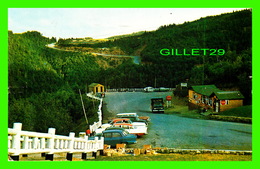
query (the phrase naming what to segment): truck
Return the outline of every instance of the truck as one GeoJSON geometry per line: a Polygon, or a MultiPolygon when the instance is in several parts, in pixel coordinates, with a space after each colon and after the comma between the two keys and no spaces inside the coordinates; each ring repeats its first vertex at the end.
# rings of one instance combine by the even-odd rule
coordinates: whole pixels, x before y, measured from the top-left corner
{"type": "Polygon", "coordinates": [[[164,113],[164,102],[163,98],[152,98],[151,101],[151,107],[152,113],[157,113],[155,112],[160,113],[164,113]]]}

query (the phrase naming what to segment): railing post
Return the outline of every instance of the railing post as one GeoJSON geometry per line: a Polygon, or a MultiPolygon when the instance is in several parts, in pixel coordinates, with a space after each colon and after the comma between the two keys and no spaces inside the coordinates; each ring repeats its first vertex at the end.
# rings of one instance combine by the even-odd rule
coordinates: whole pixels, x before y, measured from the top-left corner
{"type": "Polygon", "coordinates": [[[41,149],[45,149],[45,138],[41,138],[40,143],[41,146],[40,147],[41,149]]]}
{"type": "Polygon", "coordinates": [[[10,157],[15,161],[19,161],[19,157],[21,144],[21,137],[22,123],[14,123],[13,128],[14,129],[16,133],[13,137],[12,142],[12,147],[15,151],[15,153],[10,157]]]}
{"type": "Polygon", "coordinates": [[[22,148],[25,149],[29,149],[29,136],[24,136],[24,140],[22,148]]]}
{"type": "Polygon", "coordinates": [[[47,143],[48,145],[49,150],[50,148],[50,151],[47,155],[46,153],[45,160],[49,160],[53,161],[53,158],[54,154],[53,156],[54,149],[55,133],[56,129],[54,128],[49,128],[48,130],[48,134],[52,135],[51,136],[50,140],[49,138],[47,143]]]}
{"type": "Polygon", "coordinates": [[[96,150],[99,148],[99,144],[98,146],[99,142],[99,138],[97,137],[95,137],[94,151],[98,151],[96,150]]]}
{"type": "Polygon", "coordinates": [[[88,137],[85,132],[80,132],[79,134],[80,138],[83,138],[85,140],[83,144],[84,147],[82,147],[84,150],[82,153],[81,159],[86,159],[87,157],[87,153],[86,153],[88,149],[88,137]]]}
{"type": "MultiPolygon", "coordinates": [[[[22,145],[22,149],[27,150],[29,149],[29,136],[24,136],[24,139],[22,145]]],[[[24,157],[28,157],[28,155],[26,154],[21,155],[24,157]]]]}
{"type": "Polygon", "coordinates": [[[67,160],[72,161],[73,156],[73,152],[72,154],[74,147],[75,133],[73,132],[72,131],[69,135],[70,138],[69,143],[69,151],[71,152],[68,152],[66,158],[67,160]]]}
{"type": "Polygon", "coordinates": [[[104,146],[104,137],[101,137],[99,147],[99,149],[103,149],[101,151],[101,154],[103,154],[104,146]]]}
{"type": "Polygon", "coordinates": [[[33,144],[32,148],[35,149],[39,148],[38,147],[38,140],[39,142],[38,137],[34,137],[33,140],[33,144]]]}

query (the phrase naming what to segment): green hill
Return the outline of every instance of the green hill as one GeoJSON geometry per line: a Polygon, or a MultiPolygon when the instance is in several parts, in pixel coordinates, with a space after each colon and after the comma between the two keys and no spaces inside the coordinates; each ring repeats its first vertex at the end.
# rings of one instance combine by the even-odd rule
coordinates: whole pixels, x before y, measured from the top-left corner
{"type": "MultiPolygon", "coordinates": [[[[67,134],[71,131],[77,128],[78,124],[84,116],[83,113],[79,95],[79,89],[85,91],[86,85],[91,83],[99,69],[98,65],[93,57],[84,55],[74,52],[68,52],[60,51],[48,48],[44,45],[55,42],[55,38],[50,39],[42,36],[39,32],[34,31],[21,34],[14,34],[10,30],[8,38],[9,38],[8,75],[9,97],[8,106],[8,124],[11,128],[14,122],[19,122],[23,123],[23,129],[25,130],[43,132],[47,132],[48,128],[55,127],[58,134],[67,134]]],[[[97,120],[97,108],[98,104],[88,99],[83,94],[86,111],[90,125],[97,120]]],[[[86,130],[83,127],[81,131],[86,130]]]]}
{"type": "Polygon", "coordinates": [[[137,36],[141,35],[145,33],[145,31],[138,31],[140,32],[135,32],[130,34],[126,34],[113,36],[106,38],[106,39],[110,40],[114,40],[128,37],[137,36]]]}
{"type": "Polygon", "coordinates": [[[154,31],[144,33],[133,36],[128,36],[114,39],[106,42],[91,45],[89,44],[84,46],[94,47],[104,47],[109,48],[116,47],[130,55],[140,55],[142,60],[142,65],[138,67],[134,67],[134,71],[139,73],[134,78],[139,80],[134,82],[126,79],[127,85],[135,83],[136,87],[141,85],[150,86],[154,86],[175,87],[178,83],[189,81],[190,84],[215,84],[218,88],[225,89],[233,89],[240,90],[246,98],[246,103],[251,103],[251,95],[252,83],[250,77],[252,74],[252,10],[246,10],[201,18],[197,20],[177,25],[175,24],[165,25],[154,31]],[[161,50],[166,48],[166,52],[170,52],[174,51],[175,54],[163,55],[161,50]],[[182,54],[185,50],[189,55],[176,55],[176,49],[182,54]],[[208,50],[205,54],[201,49],[208,50]],[[195,54],[191,54],[192,50],[195,50],[195,54]]]}

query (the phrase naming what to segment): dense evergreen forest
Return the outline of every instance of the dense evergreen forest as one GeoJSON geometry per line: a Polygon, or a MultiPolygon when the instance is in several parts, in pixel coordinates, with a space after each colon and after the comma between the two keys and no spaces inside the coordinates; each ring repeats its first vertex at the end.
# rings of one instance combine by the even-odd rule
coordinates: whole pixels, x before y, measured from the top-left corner
{"type": "Polygon", "coordinates": [[[75,52],[68,52],[60,51],[48,48],[45,45],[56,41],[55,38],[50,39],[42,36],[39,32],[34,31],[21,34],[14,34],[9,30],[9,54],[8,63],[9,68],[8,72],[9,94],[9,101],[8,103],[9,115],[8,121],[11,128],[14,122],[22,122],[24,130],[43,132],[47,132],[50,127],[56,128],[56,133],[61,134],[67,134],[71,131],[77,132],[86,130],[87,124],[83,122],[85,121],[79,93],[79,88],[83,94],[84,102],[89,124],[93,124],[94,121],[97,121],[97,107],[99,103],[88,99],[84,93],[86,90],[86,85],[92,83],[93,77],[97,76],[96,72],[99,68],[94,57],[82,55],[75,52]]]}
{"type": "MultiPolygon", "coordinates": [[[[59,46],[69,46],[99,48],[118,48],[128,54],[141,56],[142,64],[134,64],[130,59],[119,62],[110,61],[103,58],[82,52],[71,52],[53,49],[46,47],[46,44],[54,43],[57,39],[43,37],[40,32],[33,31],[20,34],[14,34],[9,30],[9,56],[8,60],[9,105],[9,128],[15,122],[23,122],[23,129],[44,132],[50,127],[56,128],[58,134],[67,134],[71,131],[77,132],[82,130],[85,126],[78,127],[84,122],[84,117],[79,94],[79,89],[84,93],[86,91],[86,86],[94,82],[100,83],[109,88],[144,87],[148,86],[161,87],[174,87],[179,83],[188,81],[191,85],[214,84],[219,88],[224,89],[240,90],[246,98],[244,103],[251,104],[252,79],[248,78],[252,75],[252,13],[250,10],[244,10],[236,12],[202,18],[198,20],[178,25],[173,24],[162,26],[154,31],[141,33],[136,35],[117,37],[101,43],[87,44],[70,44],[69,40],[60,39],[59,46]],[[187,50],[204,48],[213,49],[225,49],[225,55],[201,55],[179,56],[173,55],[165,56],[160,53],[160,49],[185,49],[187,50]],[[104,66],[105,63],[110,66],[104,66]]],[[[90,100],[83,95],[86,111],[90,125],[96,120],[97,102],[90,100]]]]}
{"type": "Polygon", "coordinates": [[[243,10],[236,12],[223,14],[221,15],[204,17],[192,22],[187,22],[178,25],[174,24],[166,25],[162,26],[155,31],[145,32],[135,36],[129,36],[94,44],[70,44],[69,41],[59,43],[60,46],[69,46],[86,47],[101,48],[105,47],[110,48],[115,47],[119,48],[126,53],[130,55],[137,55],[141,56],[142,62],[142,66],[132,65],[124,66],[106,72],[106,77],[111,73],[113,77],[109,78],[109,84],[114,87],[134,87],[155,86],[174,87],[181,82],[188,82],[193,85],[210,84],[214,84],[218,87],[224,90],[240,90],[246,98],[245,103],[250,105],[251,101],[252,79],[248,78],[252,75],[252,14],[251,10],[243,10]],[[167,56],[160,54],[160,49],[176,49],[190,51],[193,49],[224,49],[225,55],[210,55],[209,51],[206,55],[199,55],[181,56],[171,55],[167,56]]]}

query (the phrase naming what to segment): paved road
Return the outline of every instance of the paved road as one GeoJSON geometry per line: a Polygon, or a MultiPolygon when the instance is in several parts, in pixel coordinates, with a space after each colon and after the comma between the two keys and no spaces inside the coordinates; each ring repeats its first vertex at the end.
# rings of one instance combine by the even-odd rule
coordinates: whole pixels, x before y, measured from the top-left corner
{"type": "Polygon", "coordinates": [[[150,97],[164,97],[170,94],[169,92],[162,92],[146,93],[138,92],[112,93],[106,93],[105,100],[107,112],[105,110],[104,119],[108,119],[112,117],[117,113],[126,112],[137,112],[141,116],[151,116],[152,121],[149,125],[148,135],[143,136],[142,138],[138,138],[138,143],[128,147],[133,147],[142,148],[143,145],[150,144],[154,147],[164,147],[190,149],[196,148],[203,149],[215,149],[238,150],[252,150],[252,125],[246,124],[227,122],[208,120],[195,119],[182,117],[172,114],[173,115],[161,114],[153,114],[150,110],[150,97]]]}
{"type": "MultiPolygon", "coordinates": [[[[104,54],[100,53],[92,53],[98,55],[107,56],[120,57],[118,58],[123,57],[128,57],[133,59],[133,63],[138,64],[142,63],[141,62],[141,57],[139,56],[135,56],[121,55],[104,54]]],[[[70,51],[71,50],[66,50],[58,48],[55,47],[55,43],[50,43],[52,44],[47,44],[46,46],[53,49],[66,51],[70,51]]],[[[72,49],[71,51],[73,51],[72,49]]]]}
{"type": "Polygon", "coordinates": [[[124,55],[114,55],[110,54],[96,53],[92,53],[94,54],[103,56],[107,56],[120,57],[118,58],[123,57],[128,57],[133,59],[133,63],[138,64],[142,63],[141,62],[141,60],[140,56],[136,56],[124,55]]]}

